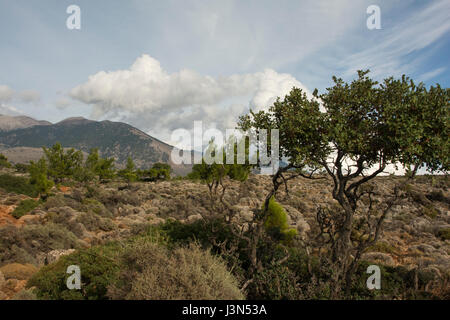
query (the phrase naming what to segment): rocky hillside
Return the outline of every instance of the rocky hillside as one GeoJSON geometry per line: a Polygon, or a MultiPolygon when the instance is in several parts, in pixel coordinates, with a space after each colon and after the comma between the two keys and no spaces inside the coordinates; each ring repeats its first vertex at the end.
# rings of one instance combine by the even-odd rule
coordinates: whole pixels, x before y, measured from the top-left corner
{"type": "Polygon", "coordinates": [[[98,148],[103,157],[115,157],[117,167],[124,166],[130,155],[138,168],[147,168],[156,162],[170,163],[176,173],[182,175],[190,171],[190,166],[172,164],[169,157],[173,147],[127,124],[119,122],[105,121],[98,122],[79,117],[67,119],[55,124],[37,125],[0,132],[0,148],[11,162],[25,162],[35,159],[40,152],[42,146],[50,147],[57,142],[68,148],[74,148],[88,153],[91,148],[98,148]]]}
{"type": "MultiPolygon", "coordinates": [[[[185,179],[150,183],[138,182],[128,186],[119,181],[88,188],[80,186],[62,187],[53,190],[55,195],[18,219],[11,216],[21,201],[30,197],[0,190],[0,288],[0,298],[10,299],[19,294],[26,294],[22,289],[27,278],[41,266],[77,249],[111,240],[128,238],[147,226],[173,220],[189,223],[213,215],[208,209],[208,189],[205,185],[185,179]]],[[[411,196],[402,206],[396,207],[386,219],[384,230],[378,243],[364,254],[365,260],[389,266],[403,266],[409,270],[418,268],[427,272],[429,279],[426,290],[438,290],[431,284],[447,276],[450,269],[450,201],[449,183],[446,177],[421,176],[407,188],[411,196]]],[[[289,181],[289,194],[282,190],[277,194],[277,198],[287,212],[289,226],[296,228],[301,239],[307,244],[317,236],[316,210],[318,205],[332,206],[331,181],[325,179],[312,181],[299,178],[289,181]]],[[[252,175],[244,184],[229,181],[226,198],[233,202],[238,212],[234,219],[244,226],[252,219],[251,210],[260,206],[271,183],[269,176],[252,175]]],[[[374,187],[381,197],[390,193],[397,177],[380,177],[375,179],[374,187]]]]}

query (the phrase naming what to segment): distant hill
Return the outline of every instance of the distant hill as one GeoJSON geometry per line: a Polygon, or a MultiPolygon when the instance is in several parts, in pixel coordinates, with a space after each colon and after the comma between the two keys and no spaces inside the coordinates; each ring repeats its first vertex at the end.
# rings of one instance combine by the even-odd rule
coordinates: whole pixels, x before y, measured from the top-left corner
{"type": "MultiPolygon", "coordinates": [[[[170,154],[173,147],[125,123],[108,121],[94,121],[79,117],[76,118],[69,118],[55,124],[47,123],[43,125],[34,124],[27,127],[0,131],[0,150],[14,162],[26,162],[33,159],[40,153],[39,149],[43,146],[49,147],[58,142],[64,147],[71,147],[86,152],[93,148],[98,148],[103,157],[115,157],[117,167],[123,167],[130,155],[138,168],[147,168],[156,162],[169,163],[177,174],[184,175],[190,171],[191,166],[185,165],[174,165],[170,160],[170,154]]],[[[39,121],[29,118],[39,123],[39,121]]]]}
{"type": "Polygon", "coordinates": [[[25,116],[15,116],[1,115],[0,113],[0,131],[7,131],[16,129],[32,127],[32,126],[45,125],[51,125],[51,123],[47,121],[41,121],[25,116]]]}

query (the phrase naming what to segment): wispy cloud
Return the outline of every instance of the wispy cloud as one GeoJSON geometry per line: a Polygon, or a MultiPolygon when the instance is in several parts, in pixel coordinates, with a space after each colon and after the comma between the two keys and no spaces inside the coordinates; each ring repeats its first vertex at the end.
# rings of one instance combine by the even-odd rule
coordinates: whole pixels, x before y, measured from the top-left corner
{"type": "MultiPolygon", "coordinates": [[[[378,32],[379,36],[371,43],[367,49],[349,55],[339,63],[339,66],[345,70],[344,75],[353,75],[356,70],[369,68],[373,71],[372,75],[375,76],[410,74],[418,70],[426,56],[424,55],[412,58],[410,55],[435,44],[450,31],[450,21],[449,17],[450,7],[450,2],[446,0],[441,0],[428,3],[422,10],[416,10],[407,18],[397,23],[393,22],[389,27],[382,30],[372,31],[378,32]]],[[[429,75],[434,76],[431,72],[429,75]]]]}
{"type": "Polygon", "coordinates": [[[424,73],[420,76],[419,80],[422,81],[426,81],[433,78],[442,73],[448,68],[444,67],[441,67],[424,73]]]}

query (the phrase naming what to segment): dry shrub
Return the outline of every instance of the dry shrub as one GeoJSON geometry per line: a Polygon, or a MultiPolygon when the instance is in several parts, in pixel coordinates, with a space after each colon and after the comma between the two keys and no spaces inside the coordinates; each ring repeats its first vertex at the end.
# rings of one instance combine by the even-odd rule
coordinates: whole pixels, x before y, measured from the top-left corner
{"type": "Polygon", "coordinates": [[[18,292],[12,297],[12,300],[23,300],[21,301],[30,300],[37,300],[37,298],[33,291],[33,289],[23,289],[18,292]]]}
{"type": "Polygon", "coordinates": [[[219,258],[214,256],[208,251],[204,251],[197,245],[192,244],[188,247],[181,247],[171,251],[160,245],[144,240],[131,244],[122,256],[125,266],[117,283],[109,288],[108,295],[114,299],[126,299],[167,300],[180,299],[184,300],[223,299],[244,299],[243,295],[239,288],[236,280],[227,269],[225,263],[219,258]]]}
{"type": "Polygon", "coordinates": [[[5,279],[9,279],[28,280],[32,275],[38,271],[38,269],[34,266],[30,264],[11,263],[3,266],[0,268],[0,272],[4,275],[5,279]]]}

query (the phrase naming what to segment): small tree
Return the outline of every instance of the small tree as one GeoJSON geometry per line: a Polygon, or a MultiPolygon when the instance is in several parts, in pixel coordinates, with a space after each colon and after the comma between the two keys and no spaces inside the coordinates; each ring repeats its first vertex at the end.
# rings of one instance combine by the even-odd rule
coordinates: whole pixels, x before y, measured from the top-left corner
{"type": "Polygon", "coordinates": [[[245,148],[246,154],[245,158],[247,163],[241,164],[237,163],[237,143],[232,144],[228,143],[219,150],[215,144],[211,140],[205,152],[206,154],[210,154],[213,159],[219,151],[220,153],[222,163],[215,162],[208,164],[202,157],[202,164],[194,164],[192,171],[188,176],[188,178],[201,180],[207,184],[211,196],[217,193],[218,186],[222,186],[222,193],[224,193],[226,188],[223,184],[224,179],[227,177],[233,180],[240,181],[244,181],[248,178],[252,165],[248,164],[249,148],[248,143],[245,148]],[[229,147],[234,148],[234,157],[233,161],[227,161],[233,163],[227,163],[226,154],[225,150],[229,147]]]}
{"type": "Polygon", "coordinates": [[[135,165],[131,157],[128,157],[127,160],[126,168],[122,170],[119,171],[119,176],[126,180],[128,183],[129,184],[137,179],[137,175],[135,169],[135,165]]]}
{"type": "Polygon", "coordinates": [[[48,163],[48,175],[57,183],[62,182],[64,178],[68,178],[73,177],[76,172],[82,167],[83,159],[83,155],[81,151],[75,151],[75,149],[70,149],[65,152],[61,144],[57,143],[50,148],[43,147],[43,150],[48,163]]]}
{"type": "Polygon", "coordinates": [[[103,180],[110,179],[114,177],[114,158],[109,158],[105,159],[100,157],[97,148],[92,148],[87,158],[85,163],[85,167],[92,177],[98,176],[101,181],[103,180]]]}
{"type": "Polygon", "coordinates": [[[11,166],[11,165],[8,161],[7,157],[0,153],[0,168],[10,168],[11,166]]]}
{"type": "Polygon", "coordinates": [[[54,184],[53,181],[49,180],[47,176],[48,174],[48,170],[46,161],[43,157],[37,162],[30,161],[30,164],[28,168],[30,176],[30,182],[34,187],[36,191],[40,194],[40,196],[44,201],[48,196],[48,194],[54,184]]]}
{"type": "MultiPolygon", "coordinates": [[[[392,197],[386,200],[378,210],[373,210],[370,190],[362,187],[385,170],[388,164],[401,164],[411,169],[408,178],[412,178],[421,166],[430,171],[440,170],[447,171],[449,167],[449,104],[450,90],[437,86],[426,89],[423,84],[415,85],[413,81],[404,76],[400,79],[388,78],[380,84],[367,76],[368,71],[358,71],[358,78],[349,84],[333,76],[334,86],[319,96],[316,89],[311,99],[301,89],[295,88],[282,100],[278,99],[269,110],[256,113],[251,112],[240,119],[240,127],[245,130],[252,128],[279,129],[280,158],[288,158],[289,165],[279,169],[273,177],[273,187],[266,197],[265,208],[280,185],[286,182],[285,172],[296,168],[301,176],[313,178],[313,173],[323,170],[331,177],[334,186],[332,195],[339,205],[339,212],[327,210],[318,210],[318,220],[332,245],[332,260],[336,268],[335,289],[343,282],[348,291],[350,286],[353,272],[363,251],[377,241],[386,215],[399,199],[400,187],[395,188],[392,197]],[[366,234],[355,246],[351,239],[352,230],[362,222],[355,220],[355,213],[361,204],[362,197],[368,198],[369,208],[365,211],[364,226],[371,226],[366,229],[366,234]]],[[[268,212],[263,210],[261,221],[266,219],[268,212]]]]}

